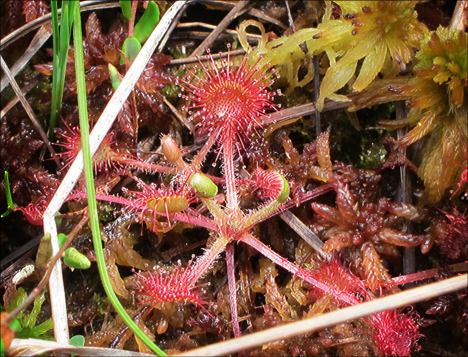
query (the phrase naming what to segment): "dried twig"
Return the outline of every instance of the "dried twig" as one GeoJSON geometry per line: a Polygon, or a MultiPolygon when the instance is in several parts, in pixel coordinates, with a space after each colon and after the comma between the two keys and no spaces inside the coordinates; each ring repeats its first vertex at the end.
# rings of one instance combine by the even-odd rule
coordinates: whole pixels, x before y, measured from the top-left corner
{"type": "MultiPolygon", "coordinates": [[[[284,109],[280,111],[270,114],[262,118],[264,126],[280,124],[289,120],[297,118],[308,115],[315,115],[316,111],[315,103],[309,103],[307,104],[300,105],[290,108],[284,109]]],[[[352,102],[337,102],[329,100],[326,100],[322,112],[346,108],[351,106],[352,102]]],[[[358,94],[352,94],[346,96],[351,99],[358,94]]]]}
{"type": "MultiPolygon", "coordinates": [[[[191,22],[189,23],[184,23],[177,25],[177,29],[186,28],[199,27],[206,28],[212,30],[216,30],[217,26],[200,22],[191,22]]],[[[262,36],[261,35],[253,34],[248,34],[247,32],[246,36],[248,41],[251,42],[256,41],[257,43],[261,40],[262,36]]],[[[237,37],[237,31],[228,29],[225,29],[224,32],[235,37],[237,37]]]]}
{"type": "MultiPolygon", "coordinates": [[[[1,110],[0,119],[4,117],[18,102],[20,97],[16,96],[1,110]]],[[[33,88],[37,85],[38,81],[38,78],[34,78],[25,85],[21,91],[22,94],[25,95],[33,88]]]]}
{"type": "MultiPolygon", "coordinates": [[[[52,35],[52,30],[49,25],[43,25],[39,30],[24,53],[23,54],[10,69],[12,76],[15,77],[24,67],[37,52],[48,39],[52,35]]],[[[8,78],[6,76],[2,78],[0,88],[0,92],[5,89],[9,82],[8,78]]]]}
{"type": "Polygon", "coordinates": [[[15,93],[21,102],[25,110],[32,122],[34,126],[41,136],[51,155],[54,160],[59,168],[61,167],[61,163],[56,155],[55,151],[52,146],[44,130],[40,124],[28,101],[26,99],[9,69],[4,60],[0,54],[1,67],[5,73],[5,75],[9,81],[15,93]]]}
{"type": "Polygon", "coordinates": [[[163,100],[166,105],[171,111],[174,115],[179,121],[184,126],[191,131],[193,131],[193,125],[176,109],[165,96],[163,96],[163,100]]]}
{"type": "Polygon", "coordinates": [[[250,0],[240,0],[228,14],[219,24],[215,30],[210,33],[210,34],[200,45],[188,58],[191,58],[202,55],[205,51],[207,49],[211,46],[216,39],[227,27],[234,19],[240,15],[248,4],[250,0]]]}
{"type": "MultiPolygon", "coordinates": [[[[171,62],[166,66],[178,66],[184,64],[198,63],[199,61],[206,62],[204,61],[209,61],[211,57],[207,55],[199,57],[199,59],[195,58],[183,58],[171,60],[171,62]]],[[[220,59],[221,58],[225,58],[228,56],[228,52],[224,52],[220,54],[213,54],[212,56],[214,60],[220,59]]],[[[233,51],[229,52],[230,56],[233,56],[241,55],[245,54],[245,50],[241,49],[233,51]]]]}
{"type": "Polygon", "coordinates": [[[313,248],[325,259],[328,260],[331,256],[329,253],[323,252],[322,248],[324,243],[296,216],[290,211],[286,211],[280,214],[281,219],[287,223],[293,230],[313,248]]]}
{"type": "Polygon", "coordinates": [[[173,21],[157,48],[158,53],[159,52],[163,52],[162,51],[165,45],[169,39],[173,31],[178,25],[180,21],[180,19],[183,15],[184,14],[187,7],[188,7],[188,3],[186,3],[179,12],[173,20],[173,21]]]}
{"type": "Polygon", "coordinates": [[[294,20],[293,20],[289,5],[288,0],[284,0],[286,10],[288,17],[289,28],[290,28],[293,33],[296,32],[295,26],[294,24],[294,20]]]}
{"type": "Polygon", "coordinates": [[[468,15],[468,2],[465,0],[458,0],[452,17],[448,27],[452,29],[458,29],[463,31],[465,30],[465,26],[468,15]]]}
{"type": "MultiPolygon", "coordinates": [[[[400,173],[399,193],[397,200],[407,204],[412,204],[411,195],[411,184],[406,165],[399,166],[400,173]]],[[[415,247],[405,247],[403,250],[403,272],[405,275],[414,273],[416,269],[415,247]]],[[[396,111],[396,120],[401,119],[407,116],[405,103],[400,101],[400,102],[395,103],[396,111]]],[[[407,132],[407,128],[399,128],[397,131],[397,140],[401,139],[407,132]]],[[[412,233],[412,225],[410,221],[406,226],[406,232],[412,233]]],[[[401,149],[403,155],[406,156],[406,147],[401,149]]]]}
{"type": "MultiPolygon", "coordinates": [[[[275,18],[269,16],[263,11],[253,8],[248,10],[248,14],[257,18],[271,23],[279,27],[284,30],[288,30],[288,26],[283,23],[275,18]]],[[[215,7],[221,9],[230,9],[234,7],[236,3],[234,2],[227,2],[223,0],[200,0],[199,2],[203,3],[208,4],[212,7],[215,7]]]]}

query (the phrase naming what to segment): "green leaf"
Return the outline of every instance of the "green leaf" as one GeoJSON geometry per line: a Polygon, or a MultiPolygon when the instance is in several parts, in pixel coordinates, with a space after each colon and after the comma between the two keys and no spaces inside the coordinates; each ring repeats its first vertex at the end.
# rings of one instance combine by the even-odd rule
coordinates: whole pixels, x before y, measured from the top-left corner
{"type": "Polygon", "coordinates": [[[44,334],[53,329],[54,326],[52,318],[50,318],[39,325],[38,325],[32,328],[31,329],[29,333],[29,338],[38,338],[49,339],[49,337],[53,340],[52,336],[43,336],[44,334]]]}
{"type": "Polygon", "coordinates": [[[32,329],[36,324],[36,321],[37,317],[41,310],[42,305],[45,300],[45,296],[44,291],[39,295],[38,295],[34,301],[33,308],[31,312],[28,316],[23,319],[23,327],[32,329]]]}
{"type": "MultiPolygon", "coordinates": [[[[132,63],[138,54],[141,49],[141,44],[139,40],[134,37],[130,37],[125,40],[122,46],[122,51],[127,60],[131,63],[132,63]]],[[[125,63],[123,56],[121,56],[120,65],[121,63],[121,65],[125,63]]]]}
{"type": "Polygon", "coordinates": [[[10,322],[9,326],[12,330],[17,332],[21,330],[21,323],[17,320],[19,319],[15,319],[11,322],[10,322]]]}
{"type": "Polygon", "coordinates": [[[2,218],[7,216],[18,207],[13,203],[11,193],[9,180],[9,176],[7,171],[5,171],[5,178],[4,176],[5,182],[5,190],[7,202],[7,206],[8,208],[6,212],[1,215],[2,218]]]}
{"type": "Polygon", "coordinates": [[[132,17],[132,4],[131,0],[119,0],[123,15],[128,19],[131,19],[132,17]]]}
{"type": "Polygon", "coordinates": [[[158,6],[153,1],[149,1],[148,6],[143,15],[134,28],[134,35],[141,43],[145,42],[152,32],[156,26],[159,21],[159,17],[160,15],[158,6]]]}
{"type": "Polygon", "coordinates": [[[83,347],[85,343],[85,337],[81,335],[74,335],[70,340],[70,344],[76,347],[83,347]]]}
{"type": "MultiPolygon", "coordinates": [[[[27,293],[25,291],[23,287],[19,287],[16,292],[15,298],[12,300],[8,308],[9,312],[13,311],[25,301],[27,297],[27,293]]],[[[17,319],[20,320],[23,315],[24,311],[23,311],[18,315],[17,319]]]]}
{"type": "MultiPolygon", "coordinates": [[[[85,337],[81,335],[74,335],[70,340],[70,344],[76,347],[83,347],[85,343],[85,337]]],[[[74,357],[77,355],[73,354],[70,356],[74,357]]]]}

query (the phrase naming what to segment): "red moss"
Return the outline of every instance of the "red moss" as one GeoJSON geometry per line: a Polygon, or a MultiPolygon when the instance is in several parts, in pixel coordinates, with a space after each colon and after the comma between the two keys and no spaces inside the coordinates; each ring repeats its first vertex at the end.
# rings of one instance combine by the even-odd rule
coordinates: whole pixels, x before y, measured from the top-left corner
{"type": "Polygon", "coordinates": [[[23,13],[25,17],[27,23],[32,21],[39,17],[40,17],[44,15],[49,12],[49,6],[43,1],[34,0],[32,1],[24,1],[23,4],[23,13]]]}
{"type": "MultiPolygon", "coordinates": [[[[323,262],[320,268],[317,269],[312,272],[314,278],[337,289],[338,290],[352,295],[365,296],[367,295],[366,289],[363,281],[358,277],[354,275],[342,266],[336,257],[329,262],[323,262]]],[[[314,295],[319,294],[319,297],[326,295],[325,292],[318,289],[313,290],[314,295]]]]}
{"type": "Polygon", "coordinates": [[[468,232],[467,217],[455,209],[451,214],[443,212],[448,220],[436,221],[435,226],[436,242],[438,245],[442,254],[452,259],[458,258],[462,252],[467,252],[468,240],[468,232]]]}

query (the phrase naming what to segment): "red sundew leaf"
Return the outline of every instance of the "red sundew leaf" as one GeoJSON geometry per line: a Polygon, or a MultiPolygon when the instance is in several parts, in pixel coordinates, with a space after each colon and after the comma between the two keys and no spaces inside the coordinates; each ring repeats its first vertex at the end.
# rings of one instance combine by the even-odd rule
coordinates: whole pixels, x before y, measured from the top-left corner
{"type": "MultiPolygon", "coordinates": [[[[329,262],[323,262],[320,268],[311,272],[314,278],[337,289],[338,290],[349,294],[366,297],[367,295],[366,289],[364,284],[359,277],[355,276],[340,264],[339,260],[335,257],[329,262]]],[[[322,291],[315,289],[313,294],[319,294],[321,298],[322,296],[327,295],[322,291]]]]}
{"type": "Polygon", "coordinates": [[[135,273],[137,278],[136,284],[139,290],[138,294],[143,302],[147,303],[151,303],[154,307],[161,303],[168,302],[191,302],[199,306],[206,304],[201,298],[199,294],[199,287],[195,286],[195,282],[193,282],[193,277],[196,273],[191,261],[190,260],[186,268],[182,267],[180,259],[177,266],[173,268],[161,267],[154,266],[152,270],[144,273],[141,272],[135,273]]]}
{"type": "Polygon", "coordinates": [[[422,348],[417,343],[420,337],[424,337],[419,332],[419,326],[417,322],[419,315],[414,312],[403,314],[399,311],[395,310],[389,310],[372,315],[369,321],[375,328],[373,335],[374,340],[377,346],[383,354],[390,356],[409,356],[412,350],[418,351],[422,348]]]}
{"type": "Polygon", "coordinates": [[[227,61],[223,61],[220,67],[211,56],[208,66],[200,62],[201,70],[199,76],[193,70],[188,70],[188,75],[182,80],[181,89],[189,94],[180,96],[192,102],[188,109],[192,119],[200,129],[198,134],[206,134],[222,128],[219,142],[234,141],[239,149],[242,144],[242,139],[250,137],[257,127],[262,127],[261,117],[269,110],[279,108],[271,101],[276,93],[270,93],[266,88],[274,82],[269,78],[274,71],[266,72],[255,67],[247,65],[248,57],[244,57],[239,65],[235,65],[229,55],[227,61]]]}
{"type": "Polygon", "coordinates": [[[166,215],[168,227],[171,228],[170,216],[175,213],[181,212],[188,208],[190,204],[196,200],[196,198],[186,185],[182,185],[175,188],[172,183],[167,187],[163,184],[159,187],[154,183],[148,185],[137,178],[137,186],[143,191],[131,191],[125,188],[122,189],[124,193],[136,199],[126,208],[131,212],[137,212],[138,221],[142,221],[148,219],[153,230],[156,231],[159,226],[157,220],[159,215],[166,215]],[[147,213],[151,214],[148,217],[147,213]]]}
{"type": "Polygon", "coordinates": [[[283,189],[284,185],[283,180],[280,175],[276,172],[266,171],[258,167],[255,171],[255,186],[260,189],[259,196],[263,199],[276,199],[283,189]]]}
{"type": "MultiPolygon", "coordinates": [[[[114,135],[111,131],[104,139],[96,152],[93,156],[93,166],[95,171],[107,171],[120,166],[116,162],[116,158],[119,154],[112,149],[115,142],[114,139],[114,135]]],[[[81,136],[79,128],[72,128],[65,124],[67,126],[67,130],[59,133],[58,136],[63,140],[57,142],[56,145],[65,148],[62,152],[56,155],[64,159],[65,163],[64,168],[70,165],[81,149],[81,136]]]]}
{"type": "Polygon", "coordinates": [[[43,223],[43,214],[45,210],[47,207],[48,202],[44,199],[40,199],[38,202],[34,203],[30,203],[25,207],[20,207],[14,210],[17,211],[21,211],[25,216],[29,223],[30,223],[34,225],[42,225],[43,223]]]}

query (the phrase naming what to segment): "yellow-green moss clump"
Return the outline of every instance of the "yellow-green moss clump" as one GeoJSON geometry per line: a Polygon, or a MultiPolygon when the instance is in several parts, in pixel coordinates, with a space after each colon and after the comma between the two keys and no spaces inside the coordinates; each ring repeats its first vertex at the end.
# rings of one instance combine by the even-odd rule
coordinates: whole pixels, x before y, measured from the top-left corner
{"type": "Polygon", "coordinates": [[[409,77],[375,81],[353,102],[354,106],[349,110],[356,110],[364,107],[393,101],[406,100],[409,109],[407,118],[399,120],[380,121],[382,125],[396,128],[411,125],[415,127],[397,143],[402,147],[408,146],[430,133],[430,137],[424,149],[418,174],[424,181],[426,188],[425,194],[422,199],[422,203],[434,203],[441,199],[446,189],[454,184],[462,170],[463,152],[468,140],[468,95],[467,88],[468,84],[467,35],[463,31],[440,27],[434,32],[428,33],[421,43],[420,50],[416,56],[419,61],[414,70],[416,77],[409,77]]]}
{"type": "MultiPolygon", "coordinates": [[[[349,82],[355,74],[359,60],[363,59],[358,76],[353,84],[353,88],[358,91],[365,89],[374,79],[380,71],[398,73],[398,69],[404,70],[407,63],[413,58],[413,48],[418,48],[419,43],[428,31],[425,25],[417,21],[417,13],[413,10],[416,2],[410,1],[334,1],[341,7],[341,16],[335,19],[332,15],[333,5],[327,0],[327,9],[322,23],[316,28],[307,28],[301,29],[289,37],[284,37],[268,42],[263,41],[256,50],[252,51],[254,56],[263,55],[259,65],[267,64],[283,66],[287,67],[287,78],[291,88],[305,84],[313,78],[313,73],[310,58],[323,52],[327,54],[329,66],[320,88],[320,96],[317,102],[317,109],[323,109],[325,98],[340,101],[349,101],[347,97],[334,93],[349,82]],[[309,72],[302,81],[298,81],[297,75],[301,62],[305,64],[309,72]],[[300,46],[304,43],[307,47],[307,55],[300,46]]],[[[239,30],[241,43],[246,43],[243,39],[245,27],[239,30]]]]}

